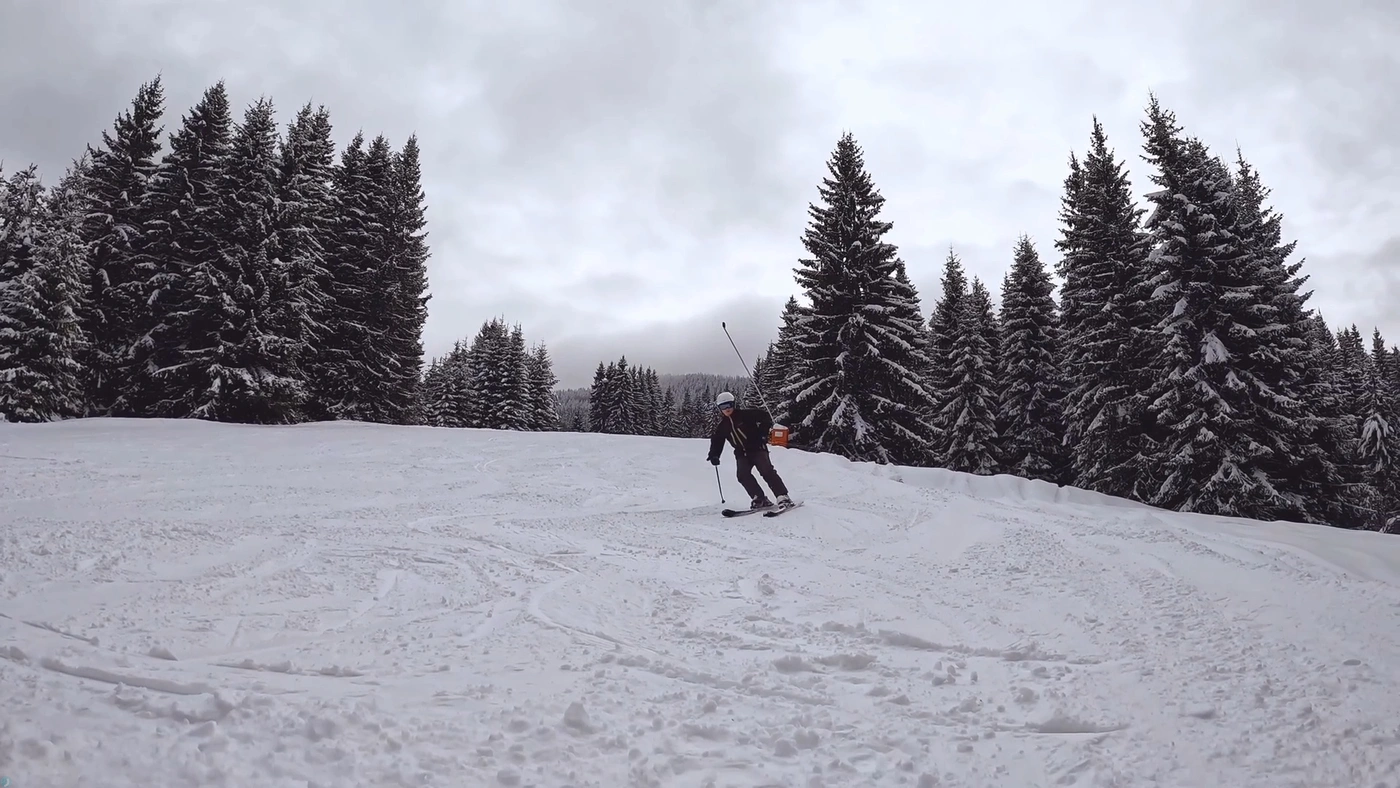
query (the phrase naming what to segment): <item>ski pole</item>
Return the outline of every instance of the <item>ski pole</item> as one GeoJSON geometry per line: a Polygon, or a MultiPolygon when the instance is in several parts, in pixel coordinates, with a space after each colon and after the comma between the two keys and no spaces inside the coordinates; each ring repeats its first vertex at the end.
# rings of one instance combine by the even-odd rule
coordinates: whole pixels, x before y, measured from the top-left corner
{"type": "Polygon", "coordinates": [[[717,483],[721,497],[721,503],[725,503],[725,501],[722,490],[722,483],[720,479],[719,469],[718,466],[715,466],[716,477],[717,479],[717,483]]]}
{"type": "Polygon", "coordinates": [[[769,406],[758,382],[751,373],[747,364],[728,331],[726,323],[722,321],[721,325],[743,367],[760,399],[765,409],[772,414],[772,410],[769,406]]]}

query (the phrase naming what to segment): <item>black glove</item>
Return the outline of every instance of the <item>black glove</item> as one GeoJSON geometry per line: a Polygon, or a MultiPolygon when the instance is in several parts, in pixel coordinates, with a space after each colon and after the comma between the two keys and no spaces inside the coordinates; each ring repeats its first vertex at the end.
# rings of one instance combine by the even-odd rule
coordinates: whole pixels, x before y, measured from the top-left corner
{"type": "Polygon", "coordinates": [[[719,466],[720,462],[719,458],[715,457],[710,457],[706,459],[708,459],[709,463],[715,466],[719,466]]]}

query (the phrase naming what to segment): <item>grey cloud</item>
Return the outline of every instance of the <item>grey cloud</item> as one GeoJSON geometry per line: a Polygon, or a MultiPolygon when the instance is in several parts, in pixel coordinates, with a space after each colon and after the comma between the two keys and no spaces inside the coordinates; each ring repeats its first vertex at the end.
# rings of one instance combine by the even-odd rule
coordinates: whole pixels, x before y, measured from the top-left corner
{"type": "Polygon", "coordinates": [[[849,128],[861,143],[927,314],[949,244],[997,296],[1017,234],[1029,233],[1051,266],[1067,152],[1085,149],[1092,113],[1100,116],[1139,193],[1148,189],[1137,124],[1149,89],[1156,89],[1187,127],[1227,154],[1237,139],[1270,186],[1314,278],[1316,302],[1333,322],[1373,319],[1400,340],[1400,320],[1379,301],[1395,180],[1394,75],[1387,38],[1400,5],[1196,1],[1189,15],[1144,16],[1139,6],[1106,0],[1078,0],[983,12],[974,3],[926,14],[869,0],[832,4],[696,3],[662,0],[422,3],[341,0],[329,14],[321,5],[257,0],[196,4],[162,0],[10,0],[0,30],[0,155],[7,167],[36,160],[50,179],[108,127],[142,82],[161,71],[167,86],[169,129],[206,86],[223,77],[239,105],[266,94],[276,101],[284,121],[307,99],[329,107],[340,144],[359,128],[399,143],[412,132],[421,137],[433,256],[427,350],[436,355],[495,315],[522,324],[530,339],[548,342],[561,369],[590,379],[595,363],[626,353],[667,372],[738,370],[717,323],[753,321],[750,344],[767,345],[790,293],[807,211],[837,136],[849,128]]]}

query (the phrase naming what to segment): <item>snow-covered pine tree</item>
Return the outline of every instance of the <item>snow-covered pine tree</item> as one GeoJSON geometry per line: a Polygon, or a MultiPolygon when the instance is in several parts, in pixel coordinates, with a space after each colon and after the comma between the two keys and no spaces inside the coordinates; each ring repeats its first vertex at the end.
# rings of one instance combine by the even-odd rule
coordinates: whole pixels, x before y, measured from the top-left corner
{"type": "Polygon", "coordinates": [[[934,378],[937,367],[934,357],[935,350],[927,324],[922,314],[921,300],[916,288],[908,275],[906,266],[901,259],[896,266],[893,289],[895,293],[891,315],[897,323],[908,327],[906,338],[910,351],[904,360],[914,381],[920,384],[926,394],[919,399],[925,403],[919,415],[925,426],[928,441],[921,451],[908,457],[909,464],[930,465],[937,459],[936,445],[940,437],[937,418],[938,392],[934,378]]]}
{"type": "Polygon", "coordinates": [[[804,352],[797,344],[801,336],[800,324],[807,312],[791,295],[783,308],[777,341],[771,344],[763,363],[763,374],[754,373],[772,410],[771,415],[776,423],[788,425],[791,411],[791,396],[786,393],[789,389],[789,384],[803,376],[803,364],[804,352]]]}
{"type": "Polygon", "coordinates": [[[135,358],[140,362],[131,385],[132,395],[151,416],[187,419],[205,402],[225,353],[223,332],[233,319],[226,296],[236,289],[237,273],[223,265],[222,247],[232,235],[233,212],[224,203],[225,173],[231,148],[233,122],[225,85],[221,81],[207,89],[170,137],[170,148],[156,169],[145,204],[150,216],[142,256],[150,275],[145,285],[146,301],[151,312],[149,341],[135,346],[135,358]]]}
{"type": "Polygon", "coordinates": [[[1332,476],[1322,475],[1323,484],[1312,490],[1310,520],[1341,527],[1354,527],[1360,514],[1355,502],[1358,493],[1354,487],[1359,475],[1352,457],[1352,430],[1357,426],[1346,411],[1340,348],[1336,337],[1323,316],[1314,311],[1306,320],[1308,348],[1301,387],[1315,416],[1311,432],[1316,449],[1322,456],[1321,470],[1330,470],[1332,476]]]}
{"type": "Polygon", "coordinates": [[[1270,477],[1283,499],[1273,516],[1286,520],[1323,522],[1340,513],[1338,501],[1345,493],[1343,478],[1328,452],[1336,447],[1326,420],[1326,393],[1317,390],[1321,368],[1312,353],[1310,312],[1305,304],[1310,294],[1301,290],[1308,277],[1297,275],[1303,263],[1287,261],[1297,242],[1282,242],[1282,216],[1265,204],[1269,191],[1237,148],[1237,233],[1251,251],[1254,268],[1249,277],[1258,306],[1236,316],[1240,325],[1257,343],[1252,352],[1241,360],[1257,382],[1262,433],[1272,442],[1265,463],[1270,477]]]}
{"type": "Polygon", "coordinates": [[[917,465],[927,462],[927,449],[936,433],[923,416],[934,406],[932,397],[920,375],[930,362],[915,334],[924,328],[903,318],[913,303],[913,312],[919,313],[915,294],[896,279],[900,264],[896,248],[882,239],[893,225],[878,218],[884,201],[865,169],[862,150],[848,132],[842,136],[827,164],[829,174],[818,189],[823,205],[812,204],[803,243],[811,257],[801,259],[795,271],[798,283],[804,287],[812,309],[803,322],[803,375],[790,384],[784,395],[794,398],[790,418],[794,439],[805,448],[836,453],[854,460],[917,465]]]}
{"type": "Polygon", "coordinates": [[[1287,494],[1268,473],[1274,444],[1268,428],[1277,421],[1262,381],[1251,371],[1249,358],[1261,348],[1261,338],[1249,326],[1252,314],[1268,309],[1257,297],[1255,250],[1238,233],[1238,205],[1230,172],[1199,140],[1183,137],[1173,115],[1152,98],[1143,126],[1146,160],[1159,170],[1152,179],[1160,188],[1147,197],[1157,207],[1146,223],[1154,247],[1148,259],[1157,271],[1153,298],[1167,342],[1155,367],[1158,379],[1152,390],[1152,409],[1160,434],[1155,460],[1167,474],[1150,503],[1174,510],[1268,519],[1288,508],[1287,494]]]}
{"type": "Polygon", "coordinates": [[[158,125],[164,111],[164,93],[160,77],[141,85],[129,109],[116,118],[111,132],[103,131],[103,146],[87,149],[90,160],[84,192],[89,200],[81,237],[88,248],[87,298],[82,330],[88,338],[88,401],[92,415],[134,415],[122,400],[130,384],[133,347],[149,329],[146,284],[153,272],[138,260],[151,218],[146,193],[156,169],[164,128],[158,125]]]}
{"type": "Polygon", "coordinates": [[[638,415],[637,398],[630,367],[624,354],[617,362],[610,365],[608,371],[608,396],[603,421],[603,431],[610,434],[631,435],[637,434],[638,415]]]}
{"type": "Polygon", "coordinates": [[[488,418],[487,426],[494,426],[498,429],[525,431],[533,430],[534,416],[533,395],[529,367],[529,354],[521,325],[517,323],[509,331],[505,342],[498,346],[492,362],[503,397],[502,404],[494,410],[495,424],[488,418]]]}
{"type": "Polygon", "coordinates": [[[401,359],[395,351],[392,327],[399,322],[401,297],[398,273],[393,259],[390,223],[393,215],[394,193],[394,154],[386,137],[381,134],[372,139],[365,153],[363,175],[357,184],[363,191],[357,198],[365,208],[361,220],[361,272],[367,285],[364,295],[366,341],[356,352],[363,365],[358,383],[359,399],[354,406],[360,420],[391,424],[401,423],[409,399],[396,392],[407,376],[401,359]]]}
{"type": "Polygon", "coordinates": [[[531,429],[542,431],[555,431],[560,429],[557,397],[554,391],[558,381],[552,367],[552,361],[544,343],[538,343],[532,348],[528,360],[528,376],[530,392],[531,429]]]}
{"type": "Polygon", "coordinates": [[[1336,332],[1336,351],[1333,357],[1333,375],[1338,397],[1341,459],[1338,463],[1338,469],[1347,486],[1341,525],[1350,528],[1369,528],[1373,519],[1373,503],[1377,495],[1361,451],[1361,438],[1366,418],[1370,415],[1370,389],[1373,376],[1373,363],[1358,327],[1353,324],[1336,332]]]}
{"type": "Polygon", "coordinates": [[[477,426],[473,421],[472,378],[470,345],[459,339],[440,364],[440,392],[434,395],[433,411],[439,426],[458,428],[477,426]]]}
{"type": "Polygon", "coordinates": [[[83,339],[78,313],[85,293],[83,248],[77,233],[79,181],[73,169],[53,192],[46,194],[35,167],[31,164],[0,183],[0,418],[13,422],[43,422],[82,416],[82,357],[83,339]]]}
{"type": "Polygon", "coordinates": [[[601,360],[595,371],[589,394],[589,418],[588,427],[591,432],[604,432],[604,423],[607,416],[607,409],[612,399],[610,384],[609,370],[601,360]]]}
{"type": "Polygon", "coordinates": [[[441,422],[441,404],[445,397],[445,378],[440,360],[432,357],[429,362],[418,390],[415,411],[418,419],[417,424],[421,426],[444,426],[441,422]]]}
{"type": "Polygon", "coordinates": [[[272,258],[287,267],[288,287],[282,332],[299,345],[298,371],[308,394],[301,408],[301,418],[320,421],[329,417],[329,408],[322,399],[324,386],[321,380],[325,360],[320,353],[329,331],[328,322],[334,303],[329,291],[332,285],[326,247],[331,244],[336,211],[332,180],[336,153],[328,111],[323,107],[314,110],[309,102],[302,107],[288,127],[280,145],[277,180],[278,199],[275,205],[272,258]]]}
{"type": "Polygon", "coordinates": [[[627,434],[648,435],[652,434],[652,428],[655,415],[650,406],[651,402],[650,391],[645,369],[634,366],[628,372],[629,380],[633,397],[632,402],[636,416],[632,430],[627,434]]]}
{"type": "Polygon", "coordinates": [[[387,147],[382,148],[373,174],[362,134],[357,132],[346,146],[332,175],[337,210],[327,256],[332,284],[329,290],[333,304],[326,321],[327,332],[318,352],[319,373],[315,379],[320,389],[315,395],[334,419],[373,421],[377,412],[372,404],[382,382],[392,376],[372,337],[376,323],[374,292],[384,231],[381,222],[384,198],[380,191],[389,162],[387,147]]]}
{"type": "Polygon", "coordinates": [[[664,391],[662,399],[662,412],[661,435],[667,437],[684,437],[680,430],[678,407],[673,389],[668,386],[664,391]]]}
{"type": "Polygon", "coordinates": [[[656,436],[663,435],[664,425],[666,421],[664,407],[664,395],[657,370],[648,366],[646,373],[648,397],[648,405],[650,416],[650,434],[656,436]]]}
{"type": "MultiPolygon", "coordinates": [[[[993,409],[995,414],[999,406],[1002,385],[1000,376],[1002,347],[1002,329],[992,302],[989,289],[979,277],[975,277],[969,289],[968,298],[973,304],[980,328],[989,349],[988,360],[988,368],[992,377],[993,409]]],[[[996,456],[1000,456],[999,442],[996,456]]]]}
{"type": "Polygon", "coordinates": [[[940,422],[947,425],[943,439],[940,465],[954,471],[990,475],[997,472],[997,434],[996,430],[997,398],[995,371],[992,360],[992,349],[987,339],[983,309],[977,297],[978,284],[976,280],[967,298],[961,299],[958,317],[958,333],[952,349],[948,396],[940,414],[940,422]]]}
{"type": "Polygon", "coordinates": [[[1159,333],[1148,305],[1150,269],[1147,264],[1148,240],[1138,225],[1143,209],[1136,207],[1125,166],[1110,148],[1101,123],[1094,117],[1088,153],[1082,163],[1072,154],[1061,205],[1061,237],[1054,243],[1063,255],[1056,269],[1064,281],[1060,293],[1061,356],[1060,368],[1064,376],[1065,443],[1071,468],[1069,483],[1082,488],[1145,502],[1154,490],[1152,469],[1148,461],[1147,394],[1159,333]]]}
{"type": "MultiPolygon", "coordinates": [[[[944,263],[944,271],[940,282],[941,292],[935,304],[929,322],[931,375],[930,383],[934,390],[936,411],[942,413],[952,394],[952,359],[959,332],[962,303],[968,295],[968,282],[960,259],[951,247],[944,263]]],[[[949,425],[935,418],[934,424],[939,428],[939,435],[946,435],[949,425]]]]}
{"type": "Polygon", "coordinates": [[[222,344],[210,369],[211,385],[192,415],[212,420],[245,423],[274,424],[294,422],[306,393],[298,365],[303,345],[285,333],[289,322],[289,280],[287,267],[272,256],[273,214],[277,198],[277,133],[272,102],[264,97],[248,107],[234,134],[222,183],[228,237],[222,238],[221,265],[228,290],[223,293],[225,322],[220,330],[222,344]]]}
{"type": "Polygon", "coordinates": [[[484,323],[474,340],[468,355],[470,403],[470,411],[465,415],[466,426],[502,430],[528,430],[528,374],[525,357],[523,332],[509,328],[500,317],[484,323]]]}
{"type": "Polygon", "coordinates": [[[1388,359],[1382,335],[1377,328],[1373,332],[1371,363],[1368,368],[1369,376],[1362,409],[1363,417],[1358,445],[1358,454],[1374,494],[1371,505],[1372,515],[1368,527],[1380,531],[1389,531],[1400,516],[1400,476],[1396,464],[1400,459],[1400,426],[1396,422],[1400,401],[1388,377],[1388,359]]]}
{"type": "Polygon", "coordinates": [[[1003,344],[999,364],[1000,395],[998,421],[1000,456],[999,465],[1005,473],[1062,484],[1068,482],[1062,406],[1064,394],[1059,364],[1060,352],[1058,316],[1052,294],[1054,285],[1029,236],[1021,235],[1016,244],[1012,266],[1003,283],[1001,313],[1003,344]]]}
{"type": "Polygon", "coordinates": [[[390,368],[395,375],[386,392],[387,421],[402,423],[408,412],[423,363],[422,333],[427,318],[428,288],[427,262],[430,254],[427,242],[425,197],[421,184],[421,156],[416,134],[393,157],[388,186],[389,198],[385,223],[386,243],[383,274],[385,292],[390,296],[389,311],[382,325],[385,353],[394,361],[390,368]]]}

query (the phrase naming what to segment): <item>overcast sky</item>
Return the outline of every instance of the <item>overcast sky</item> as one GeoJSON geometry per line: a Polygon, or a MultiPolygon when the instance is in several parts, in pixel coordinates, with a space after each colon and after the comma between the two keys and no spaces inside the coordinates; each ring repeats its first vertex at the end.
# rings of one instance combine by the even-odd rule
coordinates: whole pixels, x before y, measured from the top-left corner
{"type": "Polygon", "coordinates": [[[0,15],[0,157],[6,172],[34,161],[51,180],[125,109],[140,83],[160,72],[166,86],[168,131],[212,82],[223,77],[239,110],[263,93],[276,101],[283,124],[307,100],[328,106],[341,145],[358,129],[387,135],[396,148],[413,132],[422,144],[432,250],[427,353],[439,354],[494,315],[523,325],[528,340],[548,343],[563,385],[587,385],[598,362],[620,357],[667,372],[741,372],[719,324],[725,320],[749,363],[776,334],[781,307],[790,295],[809,203],[840,133],[854,132],[895,226],[887,239],[899,246],[929,313],[949,246],[998,294],[1017,234],[1030,233],[1048,264],[1056,261],[1057,213],[1068,153],[1084,150],[1096,112],[1140,194],[1148,189],[1138,124],[1151,89],[1192,133],[1230,159],[1237,143],[1260,171],[1312,277],[1314,302],[1333,325],[1356,323],[1368,337],[1373,325],[1400,343],[1399,92],[1400,3],[1377,0],[1183,0],[1154,4],[1079,0],[973,3],[811,0],[420,2],[225,0],[7,0],[0,15]]]}

